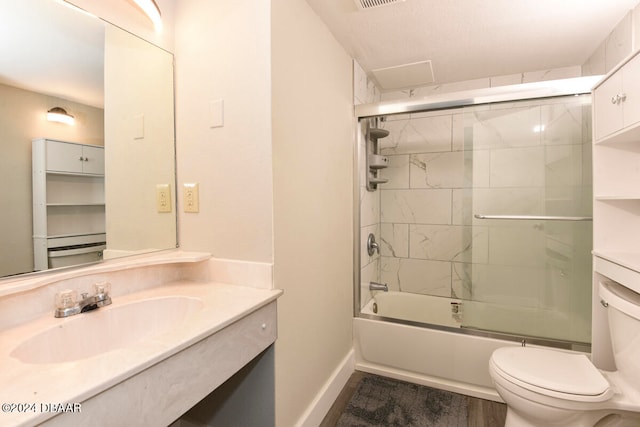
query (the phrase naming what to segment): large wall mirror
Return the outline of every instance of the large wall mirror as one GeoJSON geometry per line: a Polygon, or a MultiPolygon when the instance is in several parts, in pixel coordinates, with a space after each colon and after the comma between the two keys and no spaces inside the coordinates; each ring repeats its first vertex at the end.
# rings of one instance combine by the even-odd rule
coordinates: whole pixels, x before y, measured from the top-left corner
{"type": "Polygon", "coordinates": [[[0,194],[3,202],[0,211],[0,278],[48,269],[91,262],[96,260],[176,247],[175,160],[173,68],[172,54],[113,25],[54,0],[0,0],[0,181],[0,194]],[[88,178],[82,173],[46,173],[49,194],[56,190],[55,200],[50,195],[39,208],[34,196],[34,170],[32,141],[37,138],[73,144],[80,147],[99,146],[104,155],[104,172],[88,178]],[[95,251],[96,242],[71,245],[66,256],[54,255],[46,268],[37,267],[34,259],[38,250],[34,237],[40,232],[34,228],[34,217],[41,215],[40,208],[46,213],[44,224],[50,228],[44,241],[52,255],[53,238],[86,233],[103,236],[102,247],[95,251]],[[47,121],[47,111],[55,107],[61,107],[74,117],[74,125],[47,121]],[[97,192],[92,203],[79,201],[81,191],[97,192]],[[84,221],[98,221],[87,230],[82,231],[84,221]],[[69,228],[66,236],[53,236],[69,228]],[[81,254],[92,246],[89,257],[81,254]],[[83,211],[91,218],[85,219],[83,211]]]}

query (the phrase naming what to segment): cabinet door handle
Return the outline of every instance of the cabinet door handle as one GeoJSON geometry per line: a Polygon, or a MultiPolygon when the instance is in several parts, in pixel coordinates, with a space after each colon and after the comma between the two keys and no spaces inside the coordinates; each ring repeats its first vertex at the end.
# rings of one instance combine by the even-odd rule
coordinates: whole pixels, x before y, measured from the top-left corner
{"type": "Polygon", "coordinates": [[[620,102],[624,102],[626,99],[626,94],[624,93],[620,94],[617,94],[611,98],[612,105],[613,104],[619,104],[620,102]]]}

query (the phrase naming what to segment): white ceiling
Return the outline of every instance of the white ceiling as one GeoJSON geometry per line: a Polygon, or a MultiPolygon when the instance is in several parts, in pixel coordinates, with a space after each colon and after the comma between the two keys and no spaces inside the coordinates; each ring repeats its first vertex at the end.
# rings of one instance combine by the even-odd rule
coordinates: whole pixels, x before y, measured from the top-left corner
{"type": "Polygon", "coordinates": [[[431,60],[436,84],[533,71],[537,71],[583,64],[625,15],[638,4],[639,0],[410,0],[367,10],[359,10],[353,0],[306,0],[326,24],[337,39],[368,73],[375,69],[431,60]]]}

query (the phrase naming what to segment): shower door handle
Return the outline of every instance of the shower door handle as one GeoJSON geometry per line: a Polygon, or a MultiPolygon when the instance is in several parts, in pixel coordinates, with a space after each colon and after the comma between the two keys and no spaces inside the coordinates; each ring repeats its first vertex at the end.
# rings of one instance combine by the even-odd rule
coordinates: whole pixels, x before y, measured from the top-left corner
{"type": "Polygon", "coordinates": [[[592,221],[592,217],[570,216],[540,216],[518,215],[487,215],[475,214],[474,218],[478,219],[497,220],[536,220],[540,221],[544,220],[563,221],[592,221]]]}

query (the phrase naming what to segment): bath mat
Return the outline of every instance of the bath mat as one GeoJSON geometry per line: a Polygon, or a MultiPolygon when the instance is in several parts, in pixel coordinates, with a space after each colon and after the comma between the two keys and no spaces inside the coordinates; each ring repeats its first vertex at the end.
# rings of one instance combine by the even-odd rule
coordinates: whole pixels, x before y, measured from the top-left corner
{"type": "Polygon", "coordinates": [[[355,392],[337,423],[336,427],[428,427],[432,426],[443,427],[466,427],[468,411],[467,400],[465,396],[414,384],[376,376],[365,376],[358,385],[355,392]]]}

